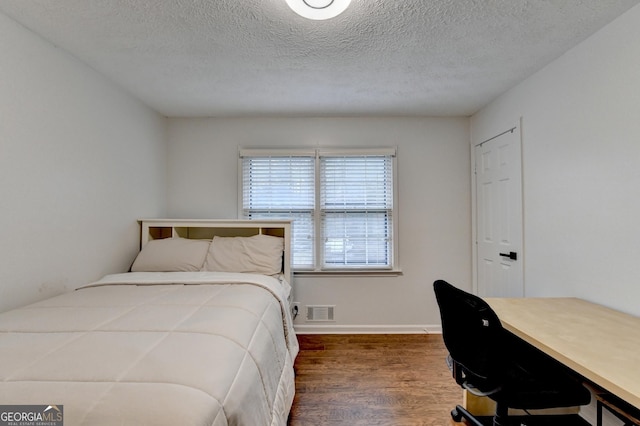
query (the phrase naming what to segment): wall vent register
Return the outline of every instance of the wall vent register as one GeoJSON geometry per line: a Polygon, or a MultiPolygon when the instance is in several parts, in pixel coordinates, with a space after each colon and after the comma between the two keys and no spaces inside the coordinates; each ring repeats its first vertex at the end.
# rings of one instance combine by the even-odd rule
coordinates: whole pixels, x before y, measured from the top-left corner
{"type": "Polygon", "coordinates": [[[306,317],[307,321],[334,321],[334,314],[335,306],[331,305],[308,305],[307,308],[307,313],[306,317]]]}

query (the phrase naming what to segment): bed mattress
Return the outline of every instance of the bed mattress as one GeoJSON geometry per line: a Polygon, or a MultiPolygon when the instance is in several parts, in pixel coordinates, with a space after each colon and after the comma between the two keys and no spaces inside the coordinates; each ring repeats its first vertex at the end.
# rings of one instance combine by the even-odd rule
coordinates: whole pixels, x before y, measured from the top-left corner
{"type": "Polygon", "coordinates": [[[285,425],[294,395],[293,364],[298,348],[287,303],[287,288],[276,278],[261,275],[199,272],[195,273],[173,272],[169,273],[132,273],[112,275],[81,289],[18,309],[0,314],[0,404],[63,405],[65,425],[285,425]]]}

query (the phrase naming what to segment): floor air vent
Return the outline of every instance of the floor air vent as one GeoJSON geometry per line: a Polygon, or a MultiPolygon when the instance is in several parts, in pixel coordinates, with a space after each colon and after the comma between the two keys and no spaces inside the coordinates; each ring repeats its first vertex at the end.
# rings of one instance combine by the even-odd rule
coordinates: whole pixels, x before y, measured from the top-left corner
{"type": "Polygon", "coordinates": [[[307,308],[307,321],[334,321],[334,310],[335,306],[323,305],[308,305],[307,308]]]}

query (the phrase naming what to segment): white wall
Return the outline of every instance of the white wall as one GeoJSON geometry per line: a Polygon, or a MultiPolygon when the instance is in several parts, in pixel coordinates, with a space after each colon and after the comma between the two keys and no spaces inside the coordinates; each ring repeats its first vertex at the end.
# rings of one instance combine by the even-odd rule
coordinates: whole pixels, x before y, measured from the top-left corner
{"type": "Polygon", "coordinates": [[[138,102],[91,69],[0,13],[0,49],[2,56],[0,67],[0,225],[0,311],[73,289],[106,273],[126,270],[137,252],[139,233],[136,217],[163,215],[166,201],[166,162],[165,119],[138,102]]]}
{"type": "MultiPolygon", "coordinates": [[[[468,118],[234,118],[228,119],[170,119],[168,124],[169,156],[169,215],[176,217],[237,218],[238,147],[337,146],[398,146],[399,212],[399,255],[403,275],[398,277],[372,278],[368,277],[334,278],[324,277],[295,277],[296,300],[303,304],[336,304],[336,322],[332,324],[333,331],[416,331],[426,327],[439,327],[439,316],[432,290],[433,280],[443,278],[470,289],[470,222],[470,166],[468,118]]],[[[297,318],[299,330],[305,329],[305,318],[297,318]]]]}
{"type": "Polygon", "coordinates": [[[640,314],[640,127],[640,7],[636,6],[612,23],[518,86],[514,88],[472,117],[472,142],[479,142],[523,117],[523,171],[525,235],[525,284],[527,296],[578,296],[635,314],[640,314]]]}

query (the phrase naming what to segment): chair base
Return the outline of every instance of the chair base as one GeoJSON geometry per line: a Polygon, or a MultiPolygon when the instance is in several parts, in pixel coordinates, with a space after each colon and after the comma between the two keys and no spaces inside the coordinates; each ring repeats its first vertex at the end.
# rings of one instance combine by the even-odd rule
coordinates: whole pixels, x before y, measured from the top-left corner
{"type": "Polygon", "coordinates": [[[590,426],[589,423],[577,414],[545,415],[511,416],[497,420],[494,416],[474,416],[465,409],[458,405],[451,412],[452,419],[457,422],[461,422],[464,418],[467,424],[474,426],[590,426]]]}

